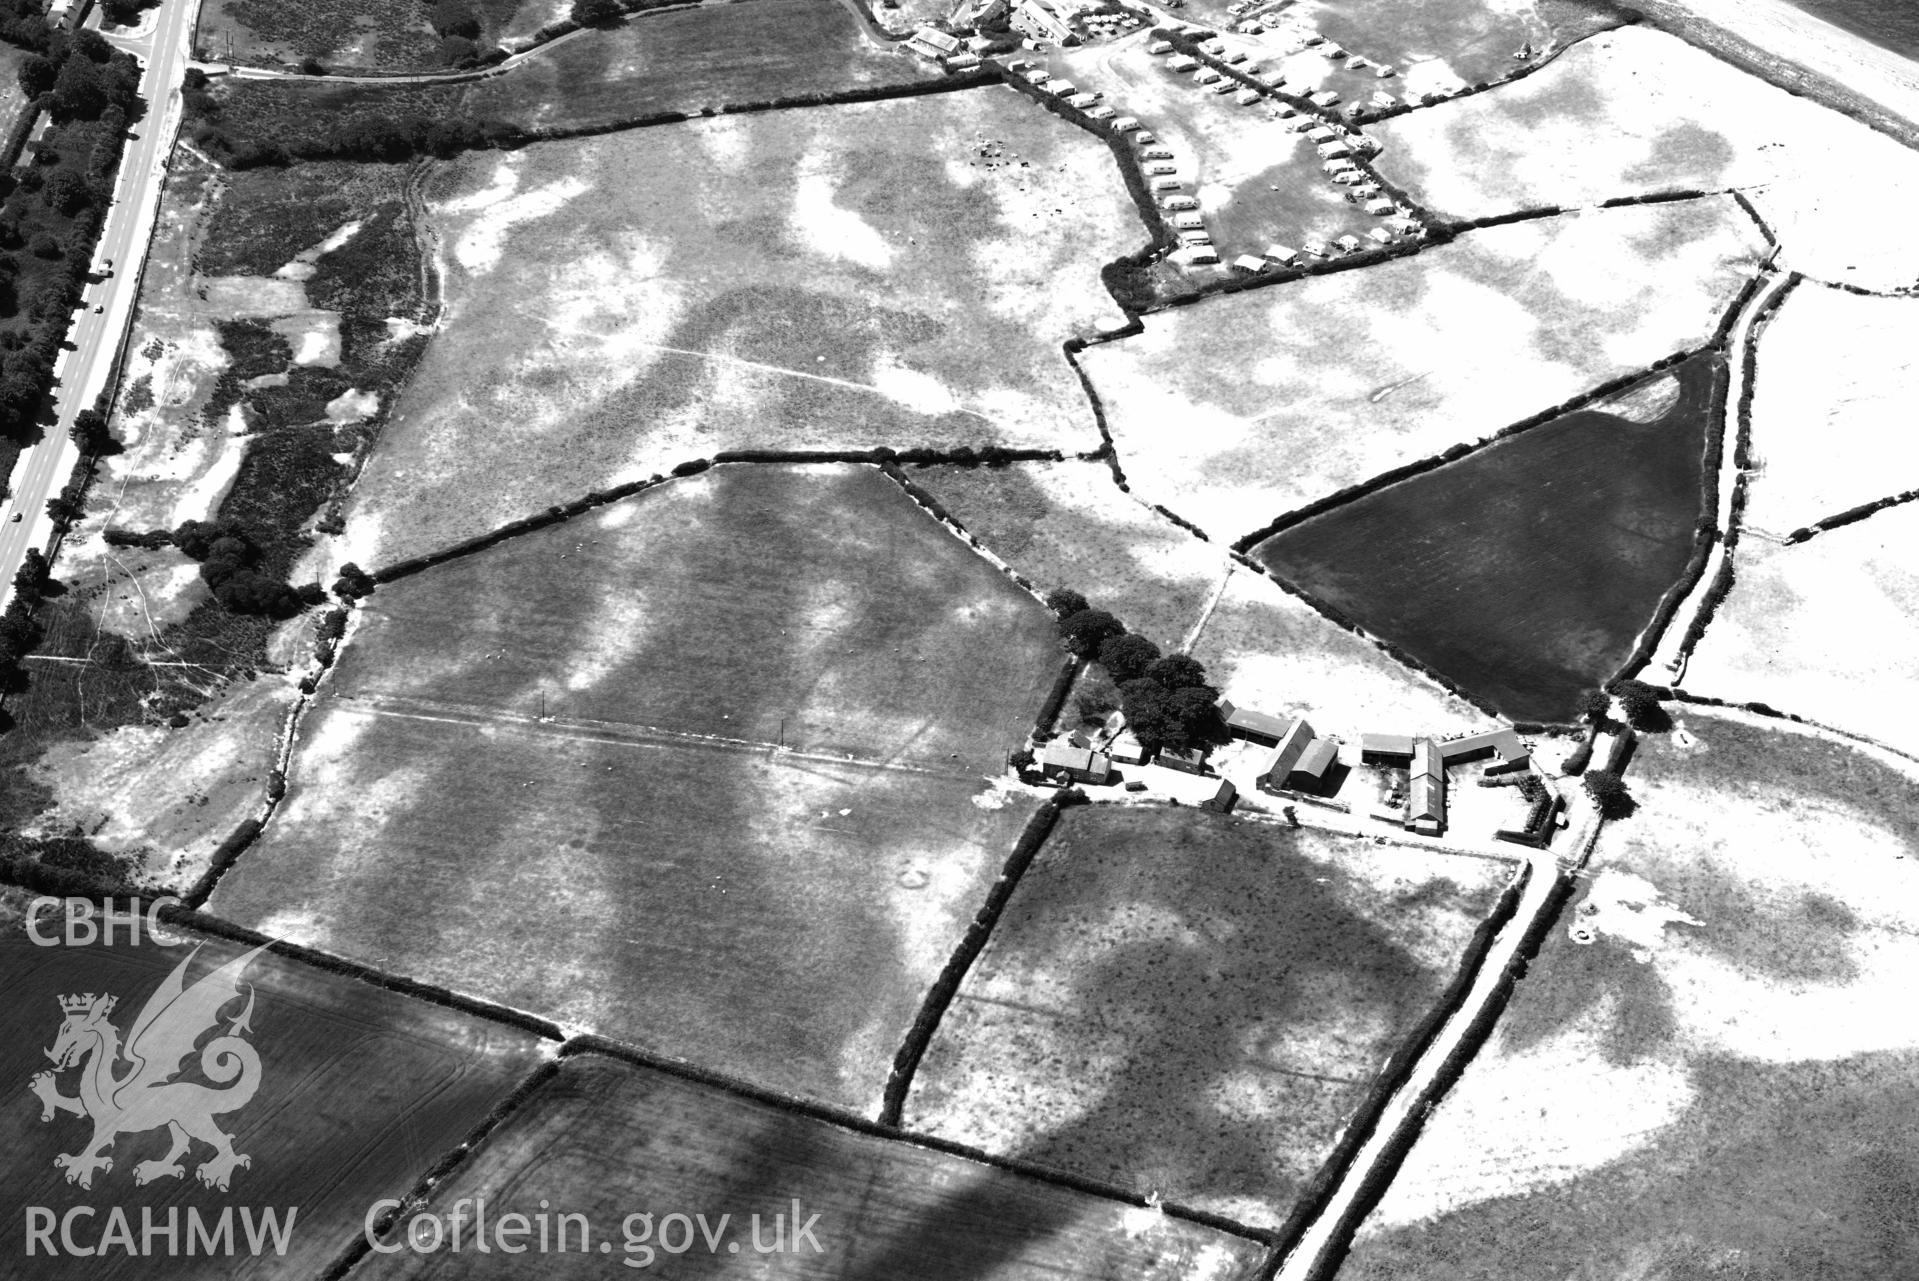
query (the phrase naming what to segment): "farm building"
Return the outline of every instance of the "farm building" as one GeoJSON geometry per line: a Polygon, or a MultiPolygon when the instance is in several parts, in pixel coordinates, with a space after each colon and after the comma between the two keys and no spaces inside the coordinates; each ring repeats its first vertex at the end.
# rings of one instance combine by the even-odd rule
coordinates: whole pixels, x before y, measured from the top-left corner
{"type": "Polygon", "coordinates": [[[1410,736],[1392,734],[1366,733],[1361,736],[1361,750],[1362,760],[1367,763],[1388,763],[1397,764],[1409,761],[1414,752],[1414,739],[1410,736]]]}
{"type": "Polygon", "coordinates": [[[1180,54],[1170,59],[1166,65],[1169,70],[1176,72],[1184,72],[1196,69],[1202,65],[1199,60],[1189,55],[1180,54]]]}
{"type": "Polygon", "coordinates": [[[1221,779],[1218,787],[1212,797],[1201,803],[1201,808],[1220,813],[1230,813],[1236,804],[1238,796],[1237,789],[1229,780],[1221,779]]]}
{"type": "Polygon", "coordinates": [[[1258,787],[1269,792],[1288,790],[1318,790],[1325,785],[1338,758],[1337,741],[1319,737],[1303,718],[1295,718],[1280,738],[1272,756],[1265,762],[1257,779],[1258,787]]]}
{"type": "Polygon", "coordinates": [[[1504,764],[1521,764],[1529,759],[1529,752],[1516,732],[1510,728],[1500,727],[1445,741],[1439,744],[1440,757],[1448,764],[1456,764],[1494,755],[1504,764]]]}
{"type": "Polygon", "coordinates": [[[1444,765],[1436,745],[1430,740],[1421,739],[1415,744],[1411,762],[1408,804],[1404,825],[1409,829],[1426,835],[1437,835],[1444,831],[1446,814],[1444,765]]]}
{"type": "Polygon", "coordinates": [[[1277,717],[1249,708],[1240,707],[1222,697],[1217,704],[1219,714],[1229,733],[1235,736],[1270,745],[1276,745],[1289,728],[1298,723],[1296,718],[1277,717]]]}
{"type": "Polygon", "coordinates": [[[1156,754],[1155,763],[1173,769],[1197,775],[1205,775],[1209,773],[1207,765],[1207,750],[1203,747],[1193,747],[1181,750],[1163,749],[1156,754]]]}
{"type": "Polygon", "coordinates": [[[1110,741],[1107,748],[1107,753],[1111,760],[1120,764],[1143,764],[1145,759],[1144,750],[1138,738],[1129,730],[1123,730],[1110,741]]]}
{"type": "Polygon", "coordinates": [[[1265,250],[1265,257],[1275,263],[1287,266],[1295,264],[1298,260],[1299,254],[1288,246],[1274,244],[1265,250]]]}
{"type": "Polygon", "coordinates": [[[1021,0],[1012,11],[1010,24],[1014,31],[1033,40],[1064,44],[1076,37],[1072,28],[1042,0],[1021,0]]]}
{"type": "Polygon", "coordinates": [[[1059,781],[1105,784],[1111,775],[1111,761],[1106,755],[1087,747],[1075,747],[1068,743],[1053,742],[1045,746],[1039,758],[1042,776],[1059,781]]]}
{"type": "Polygon", "coordinates": [[[935,62],[942,62],[945,58],[958,53],[963,49],[962,42],[954,36],[930,27],[922,26],[905,43],[908,50],[921,58],[935,62]]]}

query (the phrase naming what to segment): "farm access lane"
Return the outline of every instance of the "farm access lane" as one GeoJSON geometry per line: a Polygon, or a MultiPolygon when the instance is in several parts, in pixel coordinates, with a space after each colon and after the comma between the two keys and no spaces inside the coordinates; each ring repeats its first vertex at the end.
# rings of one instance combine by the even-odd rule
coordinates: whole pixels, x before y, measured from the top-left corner
{"type": "MultiPolygon", "coordinates": [[[[1760,318],[1768,315],[1782,292],[1791,286],[1794,274],[1777,270],[1770,256],[1761,271],[1761,287],[1752,293],[1732,324],[1727,346],[1728,380],[1722,417],[1717,521],[1720,532],[1710,551],[1704,570],[1668,621],[1644,667],[1645,675],[1674,687],[1682,682],[1688,660],[1680,646],[1695,620],[1706,607],[1708,596],[1730,557],[1726,538],[1737,518],[1732,506],[1741,469],[1737,447],[1740,407],[1749,392],[1748,379],[1755,362],[1753,349],[1759,337],[1754,328],[1760,318]]],[[[1750,528],[1741,530],[1742,536],[1754,533],[1750,528]]]]}
{"type": "Polygon", "coordinates": [[[181,88],[198,0],[164,0],[146,37],[116,37],[112,43],[143,59],[139,93],[148,106],[125,148],[93,260],[93,274],[100,275],[106,261],[114,264],[106,280],[86,290],[55,367],[54,420],[40,441],[21,452],[10,482],[12,492],[0,517],[0,611],[11,601],[12,581],[29,548],[53,548],[55,528],[46,508],[48,499],[64,487],[81,456],[69,433],[78,412],[91,406],[113,375],[119,350],[128,331],[172,147],[182,116],[181,88]]]}

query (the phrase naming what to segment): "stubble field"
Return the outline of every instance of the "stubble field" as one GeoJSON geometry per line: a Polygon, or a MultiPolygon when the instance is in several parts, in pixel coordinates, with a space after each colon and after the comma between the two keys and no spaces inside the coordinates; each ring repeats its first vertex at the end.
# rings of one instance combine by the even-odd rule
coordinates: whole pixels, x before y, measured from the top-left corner
{"type": "Polygon", "coordinates": [[[261,927],[784,1089],[870,1110],[921,998],[985,896],[1034,804],[988,785],[1035,715],[1056,670],[1056,643],[1043,608],[940,527],[875,469],[735,466],[673,484],[379,589],[302,728],[287,799],[265,836],[220,883],[213,910],[261,927]]]}

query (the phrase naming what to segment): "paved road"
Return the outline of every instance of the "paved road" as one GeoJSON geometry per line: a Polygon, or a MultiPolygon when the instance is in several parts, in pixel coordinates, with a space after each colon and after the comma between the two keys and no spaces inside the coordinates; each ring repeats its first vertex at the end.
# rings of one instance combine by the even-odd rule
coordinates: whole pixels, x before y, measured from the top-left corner
{"type": "Polygon", "coordinates": [[[125,152],[93,265],[97,276],[111,260],[113,275],[88,289],[68,336],[69,347],[56,364],[56,423],[47,427],[45,439],[22,453],[8,482],[11,490],[0,519],[0,610],[11,600],[13,578],[28,547],[48,548],[55,533],[46,512],[47,499],[61,491],[80,457],[69,435],[76,413],[91,406],[108,381],[121,338],[127,329],[138,288],[138,265],[147,251],[169,155],[181,118],[180,84],[189,59],[193,21],[199,0],[163,0],[163,6],[135,35],[111,37],[113,44],[144,59],[140,90],[149,112],[135,127],[125,152]]]}

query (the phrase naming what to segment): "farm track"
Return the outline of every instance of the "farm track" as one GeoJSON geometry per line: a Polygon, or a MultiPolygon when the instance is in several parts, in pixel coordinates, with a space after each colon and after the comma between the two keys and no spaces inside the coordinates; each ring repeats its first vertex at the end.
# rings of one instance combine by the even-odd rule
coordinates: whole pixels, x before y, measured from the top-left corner
{"type": "Polygon", "coordinates": [[[668,749],[677,747],[750,754],[765,754],[776,759],[839,765],[949,779],[972,779],[978,776],[966,770],[940,769],[886,759],[803,750],[767,742],[580,717],[541,716],[476,705],[398,695],[360,694],[340,696],[339,707],[362,714],[485,728],[506,727],[543,737],[642,748],[668,749]]]}

